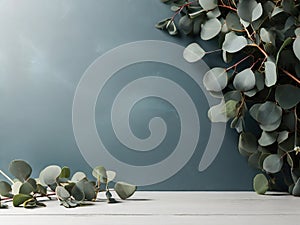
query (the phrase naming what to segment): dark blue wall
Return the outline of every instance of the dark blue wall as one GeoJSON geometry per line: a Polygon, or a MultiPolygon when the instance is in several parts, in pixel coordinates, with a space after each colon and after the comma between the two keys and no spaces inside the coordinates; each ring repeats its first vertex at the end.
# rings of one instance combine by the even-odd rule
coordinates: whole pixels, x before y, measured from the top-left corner
{"type": "MultiPolygon", "coordinates": [[[[117,0],[113,1],[95,0],[0,0],[0,128],[0,168],[6,171],[10,161],[16,158],[25,159],[38,171],[49,164],[68,165],[74,170],[82,170],[89,174],[90,162],[85,161],[77,145],[74,135],[72,121],[72,106],[76,88],[88,67],[99,57],[110,50],[123,44],[146,40],[159,40],[186,45],[193,40],[186,38],[174,38],[154,28],[154,24],[161,19],[171,15],[170,9],[158,0],[117,0]]],[[[161,146],[152,151],[144,152],[134,151],[118,142],[110,123],[110,108],[115,94],[129,82],[144,76],[164,77],[172,80],[184,88],[193,100],[198,111],[201,128],[198,144],[192,157],[178,173],[162,182],[146,186],[139,189],[167,190],[250,190],[254,171],[249,168],[245,159],[239,155],[236,147],[237,137],[235,131],[227,129],[224,141],[218,155],[209,168],[202,172],[198,171],[199,162],[205,149],[210,133],[211,125],[207,118],[208,104],[204,93],[187,74],[178,68],[160,62],[140,62],[125,67],[115,73],[104,87],[98,98],[95,110],[95,122],[104,144],[113,156],[124,163],[137,166],[152,165],[171,155],[181,133],[180,116],[169,102],[154,96],[142,100],[132,108],[129,122],[134,134],[141,139],[149,137],[148,123],[150,119],[157,116],[163,118],[168,128],[168,132],[161,146]]],[[[211,56],[204,60],[210,66],[219,64],[217,57],[211,56]]],[[[210,43],[205,46],[206,49],[215,49],[214,43],[210,43]]],[[[141,173],[137,175],[145,178],[148,174],[141,173]]],[[[106,167],[114,169],[109,163],[106,167]]],[[[204,75],[199,71],[199,78],[204,75]]],[[[121,178],[127,178],[125,173],[121,178]]],[[[191,128],[191,134],[195,131],[191,128]]]]}

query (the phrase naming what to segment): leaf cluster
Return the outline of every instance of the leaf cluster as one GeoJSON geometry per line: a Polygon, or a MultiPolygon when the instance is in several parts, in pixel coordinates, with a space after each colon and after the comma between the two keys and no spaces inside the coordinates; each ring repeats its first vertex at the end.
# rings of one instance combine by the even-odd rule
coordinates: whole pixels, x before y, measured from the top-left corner
{"type": "MultiPolygon", "coordinates": [[[[60,201],[60,204],[67,208],[71,208],[87,204],[88,201],[96,201],[99,192],[104,192],[108,203],[116,203],[118,202],[113,196],[109,187],[111,182],[115,181],[116,172],[112,171],[108,171],[102,166],[98,166],[93,169],[92,174],[95,180],[89,180],[85,173],[78,171],[71,176],[70,168],[66,166],[62,167],[55,165],[48,166],[41,171],[38,178],[31,178],[32,168],[26,161],[20,160],[13,160],[9,166],[9,171],[15,178],[14,180],[8,179],[13,183],[11,184],[5,181],[0,181],[0,196],[5,197],[5,201],[12,200],[13,206],[17,207],[22,206],[25,208],[33,208],[41,206],[46,206],[40,199],[49,198],[51,201],[51,197],[54,196],[60,201]]],[[[125,200],[133,195],[137,188],[136,186],[123,182],[116,182],[114,186],[114,190],[121,199],[125,200]]],[[[7,206],[0,203],[0,208],[7,208],[7,206]]],[[[5,177],[9,177],[6,174],[5,177]]]]}
{"type": "Polygon", "coordinates": [[[284,182],[284,190],[288,190],[292,195],[300,195],[300,173],[299,140],[300,84],[300,0],[199,0],[193,1],[165,0],[164,3],[170,4],[174,16],[160,21],[155,27],[166,31],[171,35],[175,35],[181,32],[187,35],[195,37],[195,41],[187,46],[182,55],[189,63],[195,63],[207,55],[218,51],[222,52],[220,60],[224,61],[226,67],[215,67],[209,70],[203,77],[204,86],[213,96],[220,99],[220,104],[211,107],[208,112],[208,116],[212,122],[230,122],[231,127],[239,133],[238,149],[241,154],[248,158],[248,163],[263,172],[253,179],[253,186],[257,193],[263,194],[268,190],[276,190],[280,183],[284,182]],[[219,49],[209,51],[205,50],[202,43],[211,39],[219,41],[219,49]],[[253,122],[257,125],[257,129],[253,129],[253,122]]]}

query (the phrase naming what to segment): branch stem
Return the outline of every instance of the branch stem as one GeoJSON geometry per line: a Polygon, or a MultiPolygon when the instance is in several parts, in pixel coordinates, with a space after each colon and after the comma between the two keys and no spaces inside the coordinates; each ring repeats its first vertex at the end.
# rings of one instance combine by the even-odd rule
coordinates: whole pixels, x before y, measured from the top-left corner
{"type": "Polygon", "coordinates": [[[284,69],[280,68],[281,71],[288,76],[293,80],[296,81],[300,86],[300,80],[290,73],[284,69]]]}
{"type": "Polygon", "coordinates": [[[9,181],[13,184],[14,184],[14,181],[6,174],[1,170],[0,169],[0,174],[1,174],[9,181]]]}

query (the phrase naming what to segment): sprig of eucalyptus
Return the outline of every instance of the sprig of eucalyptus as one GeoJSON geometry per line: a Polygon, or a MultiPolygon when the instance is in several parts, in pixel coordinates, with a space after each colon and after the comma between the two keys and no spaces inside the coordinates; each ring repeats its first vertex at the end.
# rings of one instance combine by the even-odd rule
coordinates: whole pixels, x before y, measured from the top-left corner
{"type": "MultiPolygon", "coordinates": [[[[46,205],[38,199],[45,197],[51,199],[54,195],[60,202],[60,204],[67,208],[71,208],[87,204],[87,201],[96,201],[99,192],[104,192],[108,203],[117,203],[118,201],[113,197],[109,188],[110,182],[114,181],[116,174],[114,171],[108,171],[102,166],[98,166],[93,169],[92,174],[97,181],[89,180],[84,172],[76,172],[71,178],[71,172],[69,167],[62,167],[55,165],[46,166],[40,173],[39,178],[35,179],[31,178],[32,168],[26,161],[20,160],[15,160],[10,163],[9,168],[10,173],[16,178],[13,180],[1,170],[0,172],[10,183],[6,181],[0,181],[0,194],[5,201],[12,200],[13,206],[17,207],[22,206],[25,208],[33,208],[41,206],[45,207],[46,205]]],[[[121,199],[125,200],[133,195],[137,188],[136,186],[123,182],[116,182],[114,186],[114,190],[121,199]]],[[[0,198],[0,208],[7,208],[7,205],[2,204],[0,198]]]]}
{"type": "Polygon", "coordinates": [[[300,145],[299,140],[300,80],[300,0],[294,0],[160,0],[170,5],[174,15],[157,23],[156,28],[165,30],[171,35],[176,35],[180,32],[205,41],[213,39],[219,41],[219,49],[208,51],[197,42],[189,44],[183,52],[183,57],[190,63],[197,62],[207,55],[221,52],[222,66],[210,69],[203,77],[204,86],[213,96],[220,99],[220,104],[211,107],[208,112],[208,116],[212,122],[230,122],[231,127],[235,129],[239,134],[238,148],[240,153],[248,158],[249,164],[262,171],[253,179],[253,187],[257,193],[263,194],[268,190],[285,190],[296,196],[300,195],[300,145]]]}

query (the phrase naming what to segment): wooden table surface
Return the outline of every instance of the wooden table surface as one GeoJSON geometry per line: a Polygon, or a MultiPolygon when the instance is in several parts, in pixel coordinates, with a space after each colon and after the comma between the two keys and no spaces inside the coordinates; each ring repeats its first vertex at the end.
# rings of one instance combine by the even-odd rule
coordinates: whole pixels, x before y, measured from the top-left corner
{"type": "Polygon", "coordinates": [[[270,224],[275,225],[287,225],[300,224],[300,198],[282,194],[258,195],[252,192],[148,192],[138,191],[131,199],[115,204],[107,204],[104,200],[100,200],[89,206],[67,209],[59,205],[58,200],[46,201],[47,207],[34,209],[14,208],[10,206],[7,210],[4,209],[0,210],[0,225],[52,225],[65,224],[79,225],[109,224],[113,225],[126,224],[130,225],[159,224],[185,225],[190,224],[208,225],[212,224],[225,225],[257,225],[261,224],[266,225],[270,224]]]}

